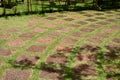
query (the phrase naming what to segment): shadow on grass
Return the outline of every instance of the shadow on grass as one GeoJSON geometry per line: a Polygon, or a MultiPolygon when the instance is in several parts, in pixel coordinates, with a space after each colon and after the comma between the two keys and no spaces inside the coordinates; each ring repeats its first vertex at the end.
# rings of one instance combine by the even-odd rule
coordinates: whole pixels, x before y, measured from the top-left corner
{"type": "MultiPolygon", "coordinates": [[[[97,62],[93,63],[96,65],[97,65],[97,69],[99,69],[97,73],[98,74],[96,75],[101,77],[101,75],[103,75],[107,78],[115,77],[119,78],[120,73],[116,73],[112,74],[111,73],[107,73],[105,67],[104,69],[104,65],[112,64],[113,66],[116,65],[119,67],[120,63],[119,62],[117,63],[113,63],[113,61],[120,58],[120,47],[118,46],[105,46],[105,47],[108,51],[106,52],[101,50],[103,49],[97,46],[90,46],[86,45],[88,46],[80,47],[73,48],[73,51],[72,51],[70,56],[69,57],[70,62],[69,62],[67,63],[71,63],[71,62],[74,63],[74,59],[77,54],[77,53],[81,53],[83,49],[84,50],[87,50],[93,52],[97,55],[97,62]]],[[[24,65],[16,64],[15,65],[15,60],[9,60],[9,62],[7,63],[12,64],[10,65],[14,68],[28,69],[32,69],[43,70],[43,69],[51,73],[54,72],[58,73],[62,75],[59,77],[60,79],[58,80],[65,79],[70,79],[74,80],[77,79],[81,80],[81,76],[83,75],[78,75],[74,73],[74,69],[76,68],[71,67],[68,65],[59,65],[53,64],[42,62],[34,66],[32,66],[29,64],[24,65]],[[64,76],[62,76],[63,73],[64,76]],[[60,73],[59,72],[60,70],[60,73]]],[[[81,67],[79,71],[79,67],[78,69],[79,74],[80,73],[84,70],[86,70],[85,66],[81,67]]]]}
{"type": "MultiPolygon", "coordinates": [[[[46,5],[42,4],[42,8],[41,6],[42,10],[36,10],[28,12],[29,11],[25,11],[21,13],[10,14],[0,15],[0,17],[4,17],[7,18],[9,16],[17,16],[28,15],[32,14],[30,15],[35,14],[45,15],[45,13],[49,13],[60,12],[69,11],[76,12],[86,10],[93,10],[102,11],[106,11],[120,9],[120,4],[119,6],[120,2],[115,2],[118,4],[109,4],[109,5],[106,3],[105,3],[101,5],[100,5],[102,9],[100,10],[94,6],[93,7],[93,3],[92,2],[88,4],[82,3],[83,6],[78,6],[75,4],[74,3],[72,7],[69,6],[71,5],[57,5],[53,2],[54,3],[50,3],[50,5],[46,5]],[[48,10],[45,9],[48,8],[48,10]]],[[[6,8],[7,10],[7,7],[6,8]]]]}

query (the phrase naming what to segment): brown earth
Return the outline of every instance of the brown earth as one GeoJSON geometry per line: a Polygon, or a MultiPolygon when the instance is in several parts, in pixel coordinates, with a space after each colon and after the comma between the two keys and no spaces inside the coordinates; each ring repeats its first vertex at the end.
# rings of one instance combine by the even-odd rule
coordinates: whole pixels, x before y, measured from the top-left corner
{"type": "Polygon", "coordinates": [[[85,34],[78,32],[74,32],[73,31],[72,36],[80,38],[85,36],[83,35],[85,34]]]}
{"type": "Polygon", "coordinates": [[[11,50],[10,49],[6,49],[0,48],[0,56],[8,56],[12,54],[11,50]]]}
{"type": "Polygon", "coordinates": [[[46,44],[50,44],[54,42],[54,39],[50,38],[40,38],[40,39],[36,41],[39,43],[46,44]]]}
{"type": "Polygon", "coordinates": [[[90,27],[94,29],[99,28],[101,27],[98,25],[90,25],[90,27]]]}
{"type": "Polygon", "coordinates": [[[105,45],[106,49],[108,49],[110,51],[116,51],[114,52],[119,51],[120,51],[120,46],[118,45],[110,44],[106,46],[105,45]]]}
{"type": "Polygon", "coordinates": [[[91,76],[96,76],[95,67],[93,65],[81,64],[76,66],[75,66],[73,70],[74,74],[78,75],[91,76]]]}
{"type": "Polygon", "coordinates": [[[98,52],[100,49],[100,47],[91,45],[82,45],[80,48],[80,50],[84,50],[92,52],[98,52]]]}
{"type": "Polygon", "coordinates": [[[104,38],[108,38],[112,35],[108,34],[107,34],[99,32],[95,34],[97,35],[95,36],[98,36],[104,38]]]}
{"type": "Polygon", "coordinates": [[[16,69],[11,69],[7,71],[6,72],[6,73],[4,77],[3,76],[2,80],[29,80],[29,75],[30,77],[31,71],[30,70],[26,70],[16,69]]]}
{"type": "Polygon", "coordinates": [[[120,42],[120,38],[114,38],[112,41],[119,44],[120,42]]]}
{"type": "Polygon", "coordinates": [[[72,46],[67,46],[59,45],[55,47],[55,49],[57,52],[64,53],[68,53],[72,52],[73,48],[72,46]]]}
{"type": "Polygon", "coordinates": [[[95,30],[93,29],[85,28],[81,28],[83,29],[80,29],[80,31],[85,32],[91,32],[95,30]]]}
{"type": "Polygon", "coordinates": [[[65,65],[67,62],[67,57],[63,55],[57,54],[53,54],[55,55],[51,55],[48,57],[46,62],[49,63],[54,64],[65,65]]]}
{"type": "Polygon", "coordinates": [[[94,22],[98,20],[94,19],[90,18],[91,19],[86,19],[86,21],[94,22]]]}
{"type": "Polygon", "coordinates": [[[90,38],[88,39],[87,40],[87,41],[99,44],[103,43],[101,42],[103,41],[97,38],[90,38]]]}
{"type": "Polygon", "coordinates": [[[62,78],[63,74],[63,70],[57,69],[52,68],[54,67],[44,67],[43,66],[42,71],[40,74],[40,78],[48,79],[55,80],[64,80],[62,78]]]}
{"type": "Polygon", "coordinates": [[[107,22],[97,22],[97,24],[104,25],[110,24],[107,22]]]}
{"type": "Polygon", "coordinates": [[[34,28],[34,32],[45,33],[43,32],[47,31],[47,29],[39,28],[34,28]]]}
{"type": "Polygon", "coordinates": [[[71,18],[66,18],[63,20],[68,21],[73,21],[75,19],[71,18]]]}
{"type": "Polygon", "coordinates": [[[80,21],[76,23],[83,25],[87,24],[87,22],[81,21],[80,21]]]}
{"type": "Polygon", "coordinates": [[[46,35],[50,36],[57,37],[61,36],[62,33],[58,32],[50,32],[46,35]]]}
{"type": "Polygon", "coordinates": [[[23,55],[19,57],[15,62],[15,64],[23,65],[28,66],[34,66],[39,59],[39,57],[37,56],[31,56],[23,55]]]}
{"type": "Polygon", "coordinates": [[[64,38],[64,40],[63,38],[61,42],[67,44],[74,44],[78,41],[76,39],[68,38],[64,38]]]}
{"type": "Polygon", "coordinates": [[[79,61],[92,62],[97,62],[97,55],[95,54],[90,54],[82,53],[78,53],[77,58],[79,61]]]}
{"type": "Polygon", "coordinates": [[[47,47],[45,46],[33,45],[29,47],[26,51],[31,52],[38,52],[42,53],[47,47]]]}
{"type": "Polygon", "coordinates": [[[21,31],[19,30],[14,28],[10,28],[6,31],[16,33],[21,31]]]}
{"type": "Polygon", "coordinates": [[[22,34],[18,37],[25,38],[31,38],[35,37],[35,34],[33,33],[24,33],[22,34]]]}
{"type": "Polygon", "coordinates": [[[7,39],[12,35],[9,34],[0,34],[0,39],[7,39]]]}
{"type": "Polygon", "coordinates": [[[7,43],[7,45],[15,47],[21,47],[25,45],[25,44],[29,41],[20,39],[14,39],[16,40],[12,40],[7,43]]]}
{"type": "Polygon", "coordinates": [[[58,18],[52,17],[47,17],[46,19],[50,20],[54,20],[58,18]]]}

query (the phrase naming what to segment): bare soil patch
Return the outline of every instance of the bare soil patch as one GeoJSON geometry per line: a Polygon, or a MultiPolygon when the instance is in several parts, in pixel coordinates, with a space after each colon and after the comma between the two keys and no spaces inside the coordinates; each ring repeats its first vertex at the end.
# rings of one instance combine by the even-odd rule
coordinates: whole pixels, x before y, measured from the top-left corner
{"type": "Polygon", "coordinates": [[[30,70],[26,70],[16,69],[11,69],[9,70],[8,70],[2,80],[28,80],[31,73],[31,71],[30,70]]]}
{"type": "Polygon", "coordinates": [[[118,29],[120,29],[120,26],[118,25],[112,25],[111,28],[118,29]]]}
{"type": "Polygon", "coordinates": [[[97,55],[96,54],[92,54],[82,53],[78,53],[77,58],[77,60],[81,61],[90,62],[97,62],[97,55]]]}
{"type": "Polygon", "coordinates": [[[97,24],[104,25],[106,25],[110,23],[108,22],[97,22],[97,24]]]}
{"type": "Polygon", "coordinates": [[[85,28],[81,28],[83,29],[80,29],[80,31],[85,32],[91,32],[95,30],[93,29],[85,28]]]}
{"type": "Polygon", "coordinates": [[[106,28],[102,30],[102,32],[109,33],[109,34],[113,34],[117,32],[118,31],[111,28],[106,28]]]}
{"type": "Polygon", "coordinates": [[[53,24],[58,25],[64,25],[65,22],[61,20],[57,20],[53,22],[55,23],[53,24]]]}
{"type": "Polygon", "coordinates": [[[109,19],[106,21],[112,22],[116,22],[118,20],[113,19],[109,19]]]}
{"type": "Polygon", "coordinates": [[[95,67],[93,65],[81,64],[76,66],[75,66],[73,70],[74,74],[78,75],[91,76],[96,76],[95,67]]]}
{"type": "Polygon", "coordinates": [[[72,31],[70,30],[74,28],[71,27],[64,27],[59,29],[56,31],[63,33],[63,32],[67,32],[72,31]]]}
{"type": "Polygon", "coordinates": [[[31,38],[35,37],[35,34],[33,33],[24,33],[22,34],[18,37],[25,38],[31,38]]]}
{"type": "Polygon", "coordinates": [[[46,19],[50,20],[54,20],[58,18],[52,17],[47,17],[46,19]]]}
{"type": "Polygon", "coordinates": [[[96,36],[98,36],[104,38],[109,38],[110,36],[110,34],[100,33],[101,32],[97,33],[96,32],[96,36]]]}
{"type": "Polygon", "coordinates": [[[107,60],[111,60],[119,58],[120,56],[115,53],[111,52],[108,52],[104,54],[104,58],[107,60]]]}
{"type": "Polygon", "coordinates": [[[36,41],[39,43],[46,44],[50,44],[54,42],[54,39],[52,38],[40,38],[40,39],[36,41]]]}
{"type": "Polygon", "coordinates": [[[94,13],[94,14],[99,16],[100,15],[104,15],[104,13],[94,13]]]}
{"type": "Polygon", "coordinates": [[[93,17],[95,15],[86,14],[83,16],[89,17],[93,17]]]}
{"type": "Polygon", "coordinates": [[[112,41],[119,44],[120,42],[120,38],[114,38],[112,41]]]}
{"type": "Polygon", "coordinates": [[[90,27],[94,29],[99,28],[101,27],[98,25],[90,25],[90,27]]]}
{"type": "Polygon", "coordinates": [[[52,23],[48,23],[43,25],[48,28],[53,28],[57,27],[57,25],[52,23]]]}
{"type": "Polygon", "coordinates": [[[47,31],[47,29],[39,28],[34,28],[34,32],[45,33],[43,32],[47,31]]]}
{"type": "Polygon", "coordinates": [[[66,15],[57,15],[57,17],[66,17],[66,15]]]}
{"type": "Polygon", "coordinates": [[[11,50],[10,49],[6,49],[0,48],[0,56],[8,56],[12,54],[11,50]]]}
{"type": "Polygon", "coordinates": [[[33,45],[29,47],[26,51],[31,52],[38,52],[42,53],[47,47],[45,46],[33,45]]]}
{"type": "Polygon", "coordinates": [[[49,21],[45,19],[40,19],[37,21],[41,24],[47,23],[49,21]]]}
{"type": "Polygon", "coordinates": [[[80,25],[76,24],[71,24],[68,26],[75,28],[80,27],[80,25]]]}
{"type": "Polygon", "coordinates": [[[30,28],[31,28],[38,25],[37,23],[30,23],[26,26],[30,28]]]}
{"type": "Polygon", "coordinates": [[[87,41],[99,44],[103,43],[101,42],[103,41],[97,38],[90,38],[88,39],[87,40],[87,41]]]}
{"type": "Polygon", "coordinates": [[[61,43],[62,42],[63,43],[70,44],[74,44],[78,41],[75,39],[69,38],[66,38],[62,39],[61,43]]]}
{"type": "Polygon", "coordinates": [[[20,30],[14,28],[10,28],[6,31],[14,33],[20,32],[20,30]]]}
{"type": "Polygon", "coordinates": [[[107,78],[107,80],[119,80],[116,78],[107,78]]]}
{"type": "Polygon", "coordinates": [[[21,47],[25,45],[25,44],[29,41],[20,39],[14,39],[16,40],[12,40],[7,43],[7,45],[15,47],[21,47]]]}
{"type": "Polygon", "coordinates": [[[40,78],[42,78],[54,80],[64,80],[62,78],[63,74],[63,70],[57,69],[52,68],[54,67],[43,67],[42,70],[41,75],[40,73],[40,78]]]}
{"type": "Polygon", "coordinates": [[[50,32],[46,35],[50,36],[57,37],[61,36],[62,33],[55,31],[57,32],[50,32]]]}
{"type": "Polygon", "coordinates": [[[50,55],[47,59],[47,63],[55,64],[64,65],[67,63],[67,57],[63,55],[57,54],[52,54],[54,55],[50,55]]]}
{"type": "Polygon", "coordinates": [[[7,39],[12,35],[9,34],[0,34],[0,39],[7,39]]]}
{"type": "Polygon", "coordinates": [[[76,23],[79,23],[77,24],[83,25],[87,24],[87,22],[81,21],[80,21],[76,23]]]}
{"type": "Polygon", "coordinates": [[[83,50],[93,52],[98,52],[100,48],[100,47],[93,45],[82,45],[80,48],[80,50],[83,50]]]}
{"type": "Polygon", "coordinates": [[[120,70],[119,65],[118,66],[110,64],[106,64],[108,65],[105,65],[105,72],[108,74],[114,74],[112,73],[116,74],[120,74],[119,73],[120,70]]]}
{"type": "Polygon", "coordinates": [[[94,19],[90,18],[91,19],[86,19],[86,21],[94,22],[98,20],[94,19]]]}
{"type": "Polygon", "coordinates": [[[96,19],[106,19],[106,17],[96,17],[96,19]]]}
{"type": "Polygon", "coordinates": [[[23,55],[19,57],[15,62],[15,64],[23,65],[28,66],[34,66],[39,59],[39,57],[37,56],[31,56],[23,55]]]}
{"type": "Polygon", "coordinates": [[[120,51],[120,46],[118,45],[110,44],[105,47],[110,51],[120,51]]]}
{"type": "Polygon", "coordinates": [[[83,79],[79,78],[81,79],[75,78],[71,79],[74,80],[91,80],[89,79],[83,79]]]}
{"type": "Polygon", "coordinates": [[[109,17],[113,17],[115,15],[111,14],[109,14],[105,16],[109,17]]]}
{"type": "Polygon", "coordinates": [[[84,36],[84,34],[79,32],[74,32],[73,31],[72,36],[80,38],[84,36]]]}
{"type": "Polygon", "coordinates": [[[73,48],[72,46],[67,46],[59,45],[55,47],[55,50],[60,53],[68,53],[72,52],[73,48]]]}
{"type": "Polygon", "coordinates": [[[63,20],[68,21],[73,21],[75,19],[71,18],[66,18],[63,20]]]}

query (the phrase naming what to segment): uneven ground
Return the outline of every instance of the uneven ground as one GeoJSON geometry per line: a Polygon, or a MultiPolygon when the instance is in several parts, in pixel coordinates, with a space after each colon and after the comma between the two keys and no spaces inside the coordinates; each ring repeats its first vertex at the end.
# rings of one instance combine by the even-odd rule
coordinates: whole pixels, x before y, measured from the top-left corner
{"type": "MultiPolygon", "coordinates": [[[[5,18],[0,18],[0,80],[106,80],[104,79],[113,80],[119,80],[118,77],[107,77],[107,72],[108,71],[109,74],[109,69],[114,71],[118,68],[115,68],[111,69],[110,65],[111,64],[107,65],[109,67],[106,71],[106,65],[105,64],[102,68],[98,63],[97,65],[96,53],[94,49],[91,51],[82,51],[82,53],[73,55],[71,52],[72,47],[79,47],[85,44],[94,45],[101,47],[105,50],[104,46],[109,45],[115,45],[119,46],[120,44],[120,11],[118,8],[117,10],[105,11],[104,12],[88,10],[76,12],[66,12],[45,14],[45,16],[36,15],[22,16],[9,17],[5,18]],[[56,70],[56,65],[51,65],[55,68],[54,70],[53,67],[49,67],[49,65],[43,65],[45,61],[47,63],[57,64],[59,69],[56,70]],[[40,68],[38,67],[43,66],[45,67],[40,68]],[[15,64],[20,64],[16,66],[15,65],[15,64]],[[63,65],[64,66],[59,66],[59,65],[63,65]],[[72,57],[73,59],[70,58],[72,57]]],[[[116,70],[119,72],[116,74],[120,74],[120,70],[116,70]]]]}

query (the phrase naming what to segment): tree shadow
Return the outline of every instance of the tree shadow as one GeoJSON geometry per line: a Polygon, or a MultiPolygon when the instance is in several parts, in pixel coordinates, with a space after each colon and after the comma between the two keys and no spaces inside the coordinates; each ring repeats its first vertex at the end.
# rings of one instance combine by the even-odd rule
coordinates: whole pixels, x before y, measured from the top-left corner
{"type": "MultiPolygon", "coordinates": [[[[33,10],[35,11],[31,10],[33,11],[26,10],[28,11],[23,11],[22,13],[18,12],[13,14],[8,14],[0,15],[0,17],[9,16],[19,16],[33,14],[39,14],[44,15],[46,13],[62,12],[66,11],[70,11],[74,12],[86,10],[99,10],[99,8],[96,8],[96,5],[94,5],[93,1],[86,4],[86,2],[82,3],[74,1],[73,4],[71,1],[71,4],[67,4],[67,5],[64,3],[63,3],[58,2],[50,1],[45,0],[50,4],[46,4],[44,3],[46,2],[41,0],[41,4],[38,5],[36,4],[36,5],[33,4],[34,5],[29,5],[28,8],[31,6],[32,9],[32,6],[36,6],[37,5],[37,7],[39,7],[39,5],[41,5],[41,10],[33,10]],[[78,4],[82,4],[82,6],[76,5],[78,4]]],[[[99,11],[105,11],[115,9],[120,9],[120,1],[116,0],[117,1],[113,2],[106,1],[99,4],[96,4],[101,7],[101,10],[99,11]]],[[[10,9],[11,7],[12,6],[13,8],[13,5],[7,5],[6,4],[6,9],[10,9]]],[[[1,7],[2,9],[2,6],[1,7]]]]}
{"type": "MultiPolygon", "coordinates": [[[[29,64],[25,64],[21,65],[22,64],[17,64],[16,65],[15,60],[9,60],[8,62],[13,68],[28,69],[33,69],[33,70],[35,69],[43,71],[46,71],[48,73],[54,73],[59,75],[58,80],[68,79],[77,80],[75,79],[80,80],[82,80],[82,77],[80,76],[86,75],[84,76],[89,76],[89,74],[96,75],[94,72],[94,67],[91,66],[87,64],[81,64],[76,67],[70,67],[69,65],[57,64],[52,63],[40,62],[39,64],[35,65],[31,65],[30,66],[30,61],[26,61],[29,62],[29,64]],[[90,69],[90,74],[89,72],[90,69]]],[[[97,62],[93,63],[96,65],[97,65],[97,69],[99,69],[99,71],[97,73],[98,77],[100,75],[101,77],[101,74],[105,74],[105,77],[108,78],[112,77],[116,77],[118,78],[120,74],[120,73],[116,73],[112,74],[111,73],[107,73],[105,67],[104,69],[104,65],[110,64],[113,65],[117,65],[115,66],[120,67],[119,65],[120,65],[119,61],[118,63],[114,63],[111,61],[113,61],[120,58],[120,54],[119,54],[120,52],[117,47],[117,50],[114,49],[116,49],[115,45],[114,47],[112,46],[113,48],[112,49],[105,46],[104,48],[108,49],[110,51],[106,51],[108,52],[102,50],[102,48],[97,46],[85,45],[85,46],[73,48],[72,52],[70,52],[74,54],[71,54],[69,58],[71,62],[72,61],[74,64],[74,59],[77,54],[77,53],[81,53],[84,50],[88,50],[95,53],[97,56],[97,62]]]]}

